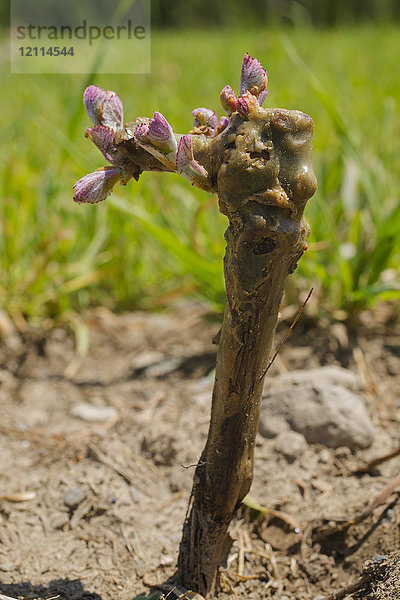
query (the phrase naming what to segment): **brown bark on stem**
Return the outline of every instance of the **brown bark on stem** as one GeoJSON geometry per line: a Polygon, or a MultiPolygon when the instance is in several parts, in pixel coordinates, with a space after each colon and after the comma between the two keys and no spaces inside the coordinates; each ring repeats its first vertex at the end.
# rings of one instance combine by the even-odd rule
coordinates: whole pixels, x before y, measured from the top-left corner
{"type": "MultiPolygon", "coordinates": [[[[200,134],[191,136],[196,160],[207,169],[208,179],[202,187],[218,193],[220,211],[229,218],[229,226],[225,234],[227,244],[224,265],[227,301],[219,344],[208,439],[196,469],[188,514],[184,524],[178,562],[177,578],[183,585],[204,595],[213,594],[218,584],[218,569],[227,556],[230,544],[228,528],[236,509],[249,490],[252,482],[255,439],[258,427],[261,396],[265,370],[269,359],[286,276],[294,271],[307,243],[309,227],[302,215],[306,202],[314,194],[316,182],[311,163],[313,123],[310,117],[298,111],[256,108],[245,120],[238,113],[232,114],[228,128],[212,139],[200,134]]],[[[118,133],[117,147],[132,164],[132,170],[139,174],[144,170],[167,170],[151,157],[146,157],[130,137],[128,125],[127,133],[118,133]]]]}
{"type": "Polygon", "coordinates": [[[302,215],[305,203],[315,190],[315,180],[311,164],[312,119],[299,112],[260,109],[245,121],[237,117],[226,136],[223,160],[218,169],[218,192],[221,211],[228,216],[230,223],[225,235],[227,245],[224,263],[227,301],[219,344],[208,439],[195,472],[190,511],[184,526],[178,562],[178,576],[184,585],[205,595],[214,593],[218,580],[218,569],[226,557],[230,544],[228,528],[236,509],[249,490],[252,482],[255,439],[258,427],[264,373],[269,359],[286,276],[293,272],[306,246],[309,228],[302,215]]]}

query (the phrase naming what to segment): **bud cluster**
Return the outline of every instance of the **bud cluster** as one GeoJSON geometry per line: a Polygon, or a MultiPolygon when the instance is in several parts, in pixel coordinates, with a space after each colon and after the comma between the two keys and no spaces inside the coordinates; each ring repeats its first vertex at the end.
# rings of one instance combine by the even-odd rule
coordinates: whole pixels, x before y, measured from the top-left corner
{"type": "MultiPolygon", "coordinates": [[[[111,166],[105,166],[85,176],[74,184],[74,200],[79,203],[97,203],[107,198],[117,183],[125,185],[133,175],[129,164],[115,146],[115,135],[123,126],[123,105],[118,95],[112,91],[106,91],[94,85],[90,85],[84,92],[83,100],[89,117],[94,126],[87,129],[85,135],[97,146],[111,166]]],[[[201,135],[208,137],[218,136],[229,125],[229,119],[223,115],[219,121],[215,111],[202,107],[192,110],[193,128],[190,133],[182,136],[175,134],[167,119],[159,112],[155,111],[152,119],[138,118],[133,133],[135,143],[166,166],[168,170],[176,172],[198,187],[204,187],[208,177],[207,170],[196,161],[193,153],[192,136],[201,135]]],[[[241,72],[240,93],[239,98],[228,84],[224,87],[220,96],[221,105],[229,116],[236,112],[244,118],[262,104],[267,95],[267,72],[258,60],[252,58],[246,53],[243,60],[241,72]]]]}

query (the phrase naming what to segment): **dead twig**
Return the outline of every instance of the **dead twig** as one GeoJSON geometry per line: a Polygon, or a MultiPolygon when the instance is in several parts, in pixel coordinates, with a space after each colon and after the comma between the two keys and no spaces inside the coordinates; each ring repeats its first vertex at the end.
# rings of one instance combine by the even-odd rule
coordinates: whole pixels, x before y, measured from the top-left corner
{"type": "Polygon", "coordinates": [[[262,381],[276,359],[281,350],[294,328],[294,327],[302,314],[315,288],[311,288],[306,298],[297,313],[287,332],[284,337],[281,341],[272,357],[269,361],[266,368],[258,381],[262,381]]]}
{"type": "Polygon", "coordinates": [[[363,587],[363,585],[369,581],[370,577],[366,575],[362,575],[359,579],[352,583],[334,592],[332,592],[326,596],[318,596],[319,600],[340,600],[346,596],[354,593],[363,587]]]}
{"type": "Polygon", "coordinates": [[[393,408],[393,401],[389,398],[387,393],[380,382],[380,379],[377,374],[371,363],[367,361],[361,347],[356,347],[353,351],[353,356],[360,374],[365,384],[367,396],[368,395],[371,402],[377,405],[378,410],[381,412],[385,409],[389,413],[393,408]]]}
{"type": "Polygon", "coordinates": [[[385,503],[395,489],[400,483],[400,474],[395,477],[387,487],[379,494],[375,498],[371,503],[359,516],[354,519],[354,524],[358,524],[366,518],[378,507],[385,503]]]}
{"type": "Polygon", "coordinates": [[[126,548],[130,554],[135,555],[135,552],[133,547],[129,539],[126,531],[121,522],[120,524],[120,529],[123,540],[126,548]]]}
{"type": "Polygon", "coordinates": [[[263,515],[268,514],[284,522],[297,533],[301,531],[301,527],[299,522],[292,516],[286,512],[273,509],[263,506],[259,504],[249,496],[246,496],[242,502],[243,505],[258,512],[263,515]]]}
{"type": "Polygon", "coordinates": [[[133,485],[133,481],[131,476],[124,468],[119,465],[108,456],[101,451],[93,444],[89,442],[88,447],[89,449],[97,460],[110,467],[122,477],[126,480],[129,485],[133,485]]]}
{"type": "Polygon", "coordinates": [[[91,498],[89,498],[80,503],[79,505],[73,514],[70,520],[70,526],[71,530],[75,529],[81,520],[83,518],[92,510],[93,506],[93,502],[91,498]]]}
{"type": "Polygon", "coordinates": [[[351,519],[339,524],[332,526],[322,526],[316,529],[314,533],[314,539],[319,540],[324,539],[333,535],[347,531],[351,526],[359,524],[369,516],[371,515],[374,510],[386,502],[398,485],[400,485],[400,473],[373,499],[373,500],[362,512],[351,519]]]}
{"type": "Polygon", "coordinates": [[[235,600],[237,599],[237,596],[233,586],[224,572],[221,572],[221,582],[223,582],[228,588],[231,594],[231,595],[234,599],[235,600]]]}
{"type": "Polygon", "coordinates": [[[237,573],[239,576],[243,576],[244,574],[245,549],[243,534],[241,529],[239,529],[238,532],[239,543],[238,562],[238,568],[237,573]]]}
{"type": "Polygon", "coordinates": [[[365,465],[352,472],[354,473],[365,473],[369,472],[379,465],[392,459],[400,455],[400,446],[389,453],[382,456],[376,458],[370,461],[365,465]]]}

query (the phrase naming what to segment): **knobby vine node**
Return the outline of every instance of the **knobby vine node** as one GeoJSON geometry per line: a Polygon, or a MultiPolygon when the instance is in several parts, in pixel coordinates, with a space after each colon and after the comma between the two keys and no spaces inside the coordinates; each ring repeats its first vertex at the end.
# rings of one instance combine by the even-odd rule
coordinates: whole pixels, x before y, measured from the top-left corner
{"type": "Polygon", "coordinates": [[[84,92],[84,102],[93,126],[85,131],[110,164],[82,178],[74,186],[76,203],[96,203],[105,199],[117,183],[124,185],[132,178],[137,180],[143,171],[174,171],[202,190],[218,193],[219,209],[229,220],[229,227],[225,233],[226,245],[224,268],[227,301],[220,335],[208,438],[195,472],[193,487],[179,551],[176,581],[204,595],[213,594],[218,586],[218,568],[225,560],[230,547],[229,524],[252,483],[255,439],[258,427],[261,395],[266,367],[269,359],[286,276],[294,271],[307,245],[309,227],[303,216],[305,204],[315,191],[316,181],[312,167],[312,146],[313,124],[312,118],[300,111],[261,107],[267,96],[267,72],[259,61],[245,54],[242,65],[239,97],[229,85],[223,88],[219,99],[227,115],[219,119],[213,110],[201,107],[193,110],[193,129],[185,135],[176,134],[161,112],[155,112],[153,118],[140,117],[124,125],[122,104],[117,94],[90,85],[84,92]]]}

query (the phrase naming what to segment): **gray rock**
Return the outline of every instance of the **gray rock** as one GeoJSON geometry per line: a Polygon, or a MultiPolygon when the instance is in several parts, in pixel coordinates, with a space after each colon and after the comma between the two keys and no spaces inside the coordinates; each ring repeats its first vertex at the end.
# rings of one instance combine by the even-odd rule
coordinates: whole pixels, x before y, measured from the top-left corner
{"type": "Polygon", "coordinates": [[[275,451],[283,455],[289,462],[293,462],[295,459],[303,454],[307,447],[307,443],[305,438],[302,434],[289,430],[287,431],[283,431],[276,436],[274,443],[274,447],[275,451]]]}
{"type": "Polygon", "coordinates": [[[334,365],[309,369],[292,371],[276,376],[271,380],[267,380],[263,391],[268,392],[271,387],[294,385],[302,385],[305,383],[311,383],[321,385],[325,384],[340,385],[351,390],[360,390],[362,386],[357,374],[347,369],[334,365]]]}
{"type": "Polygon", "coordinates": [[[64,505],[72,509],[78,506],[82,501],[84,497],[84,493],[80,488],[76,487],[71,487],[66,490],[64,494],[64,505]]]}
{"type": "Polygon", "coordinates": [[[283,415],[277,415],[270,413],[272,414],[265,414],[263,418],[260,419],[259,430],[262,436],[266,438],[274,438],[282,432],[290,430],[289,425],[283,415]]]}
{"type": "Polygon", "coordinates": [[[305,383],[304,384],[273,387],[268,394],[263,397],[260,424],[260,432],[271,430],[270,421],[274,419],[284,420],[293,431],[303,434],[308,443],[320,443],[333,448],[341,446],[346,446],[353,449],[370,447],[374,437],[373,427],[361,396],[342,386],[329,384],[305,383]]]}

